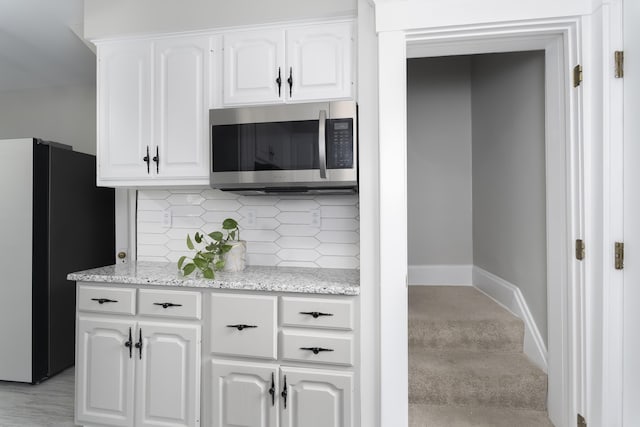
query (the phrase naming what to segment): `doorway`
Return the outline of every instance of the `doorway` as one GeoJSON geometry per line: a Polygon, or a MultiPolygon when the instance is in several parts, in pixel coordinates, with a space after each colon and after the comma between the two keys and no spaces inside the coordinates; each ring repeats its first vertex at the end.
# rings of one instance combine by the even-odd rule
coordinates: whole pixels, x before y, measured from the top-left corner
{"type": "Polygon", "coordinates": [[[547,319],[554,328],[549,328],[547,357],[549,380],[548,409],[550,418],[557,427],[569,426],[575,419],[575,413],[582,409],[584,399],[580,392],[583,367],[582,356],[578,350],[582,347],[582,266],[573,260],[574,240],[582,234],[582,157],[580,141],[580,91],[571,87],[570,70],[577,61],[576,21],[529,23],[518,26],[494,26],[410,32],[379,33],[379,86],[380,186],[380,237],[381,257],[380,278],[381,382],[382,398],[390,409],[382,411],[382,423],[398,421],[398,416],[407,419],[398,411],[406,407],[407,395],[394,396],[385,390],[407,389],[407,376],[398,378],[395,372],[407,372],[407,352],[400,349],[407,347],[407,335],[398,334],[399,330],[407,330],[406,288],[407,270],[398,267],[408,263],[408,254],[399,247],[407,244],[406,223],[402,223],[407,214],[406,148],[406,91],[397,91],[383,83],[393,81],[406,88],[406,59],[411,58],[537,50],[545,51],[545,111],[546,185],[547,203],[546,221],[547,229],[547,319]]]}

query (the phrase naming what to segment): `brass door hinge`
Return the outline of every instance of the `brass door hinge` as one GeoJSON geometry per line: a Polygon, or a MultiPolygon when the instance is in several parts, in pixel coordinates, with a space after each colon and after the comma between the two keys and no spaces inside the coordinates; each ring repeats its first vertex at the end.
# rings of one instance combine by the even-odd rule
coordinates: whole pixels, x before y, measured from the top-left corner
{"type": "Polygon", "coordinates": [[[615,67],[615,75],[614,73],[615,78],[623,78],[624,76],[624,52],[622,51],[615,51],[614,53],[615,67]]]}
{"type": "Polygon", "coordinates": [[[575,255],[577,260],[583,260],[585,256],[585,245],[583,240],[581,239],[577,239],[575,243],[575,255]]]}
{"type": "Polygon", "coordinates": [[[577,427],[587,427],[587,424],[585,419],[582,415],[578,414],[577,417],[577,427]]]}
{"type": "Polygon", "coordinates": [[[580,86],[581,83],[583,79],[583,73],[582,66],[580,65],[576,65],[573,70],[573,86],[576,87],[580,86]]]}
{"type": "Polygon", "coordinates": [[[624,243],[620,242],[615,242],[615,269],[620,270],[624,269],[624,243]]]}

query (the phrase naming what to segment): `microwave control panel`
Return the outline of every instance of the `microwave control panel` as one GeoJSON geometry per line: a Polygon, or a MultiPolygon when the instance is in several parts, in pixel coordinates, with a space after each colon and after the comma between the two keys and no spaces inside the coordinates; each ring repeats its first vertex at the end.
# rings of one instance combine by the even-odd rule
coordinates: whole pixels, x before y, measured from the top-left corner
{"type": "Polygon", "coordinates": [[[353,167],[354,155],[354,140],[353,119],[327,119],[327,168],[332,169],[349,169],[353,167]]]}

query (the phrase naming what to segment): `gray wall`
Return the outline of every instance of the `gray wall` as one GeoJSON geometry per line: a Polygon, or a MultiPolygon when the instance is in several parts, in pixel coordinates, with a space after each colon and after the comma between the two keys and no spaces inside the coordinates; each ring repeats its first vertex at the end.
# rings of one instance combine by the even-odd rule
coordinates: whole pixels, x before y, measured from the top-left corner
{"type": "Polygon", "coordinates": [[[72,145],[74,150],[95,155],[96,151],[96,88],[92,85],[82,86],[54,87],[0,92],[0,139],[31,137],[36,137],[72,145]]]}
{"type": "Polygon", "coordinates": [[[407,114],[408,172],[408,256],[410,265],[469,264],[473,263],[472,244],[471,87],[470,82],[470,59],[466,57],[422,58],[408,60],[407,114]]]}
{"type": "Polygon", "coordinates": [[[545,154],[544,52],[529,52],[475,56],[471,62],[472,92],[473,186],[473,242],[474,264],[518,286],[522,293],[545,341],[547,336],[546,248],[545,154]]]}
{"type": "Polygon", "coordinates": [[[256,25],[294,20],[325,18],[356,15],[356,0],[325,0],[321,1],[295,0],[191,0],[187,2],[171,0],[85,0],[84,36],[89,39],[101,38],[126,34],[181,31],[245,25],[256,25]]]}

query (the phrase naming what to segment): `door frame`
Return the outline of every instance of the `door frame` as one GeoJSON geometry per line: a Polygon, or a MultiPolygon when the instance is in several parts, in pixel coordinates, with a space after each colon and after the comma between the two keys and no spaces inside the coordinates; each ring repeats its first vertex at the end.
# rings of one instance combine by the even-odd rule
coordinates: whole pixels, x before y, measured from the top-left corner
{"type": "Polygon", "coordinates": [[[546,109],[547,227],[547,282],[554,285],[547,288],[549,331],[548,338],[548,361],[549,383],[548,408],[550,419],[559,427],[575,424],[575,413],[583,411],[585,397],[583,383],[585,377],[584,348],[584,265],[573,258],[574,239],[583,238],[585,222],[583,204],[582,87],[573,88],[571,84],[571,70],[580,60],[579,18],[559,20],[547,20],[454,27],[443,29],[380,32],[378,36],[379,108],[380,286],[381,402],[381,425],[401,425],[398,421],[408,422],[407,393],[398,390],[408,390],[407,317],[407,222],[406,60],[410,57],[442,56],[532,50],[546,50],[546,109]]]}

